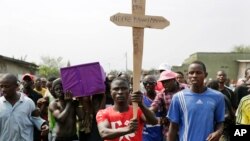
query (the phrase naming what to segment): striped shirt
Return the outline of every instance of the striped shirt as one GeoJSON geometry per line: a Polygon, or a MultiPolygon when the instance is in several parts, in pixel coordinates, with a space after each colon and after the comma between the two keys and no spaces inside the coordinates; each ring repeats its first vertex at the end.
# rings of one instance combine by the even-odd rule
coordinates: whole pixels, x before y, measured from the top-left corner
{"type": "Polygon", "coordinates": [[[168,117],[170,121],[179,125],[179,140],[184,141],[205,141],[209,134],[213,132],[215,128],[215,124],[223,122],[224,120],[225,107],[223,94],[217,91],[207,88],[207,90],[202,93],[197,94],[193,92],[189,89],[186,89],[174,95],[168,112],[168,117]]]}
{"type": "Polygon", "coordinates": [[[240,103],[236,112],[236,124],[245,124],[250,125],[250,95],[246,95],[248,96],[243,97],[240,102],[240,103]]]}

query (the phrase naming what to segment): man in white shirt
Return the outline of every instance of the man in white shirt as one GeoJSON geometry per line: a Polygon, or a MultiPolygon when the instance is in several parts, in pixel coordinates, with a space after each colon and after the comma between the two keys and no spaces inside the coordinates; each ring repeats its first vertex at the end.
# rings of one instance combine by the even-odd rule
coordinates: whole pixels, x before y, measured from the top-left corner
{"type": "Polygon", "coordinates": [[[5,140],[22,141],[33,141],[33,125],[35,125],[38,129],[42,131],[41,134],[43,135],[48,133],[48,126],[47,126],[45,121],[39,117],[39,112],[36,110],[35,103],[29,98],[24,94],[16,91],[17,87],[18,87],[17,78],[12,74],[4,74],[0,79],[0,93],[1,91],[2,95],[0,98],[0,139],[1,141],[5,140]]]}

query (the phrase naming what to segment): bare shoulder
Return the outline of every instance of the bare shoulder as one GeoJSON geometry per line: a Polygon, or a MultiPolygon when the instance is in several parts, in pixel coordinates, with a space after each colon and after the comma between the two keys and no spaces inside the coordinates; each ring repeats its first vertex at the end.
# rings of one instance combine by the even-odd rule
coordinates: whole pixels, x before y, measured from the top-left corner
{"type": "Polygon", "coordinates": [[[57,100],[53,100],[49,105],[49,109],[50,111],[54,111],[54,110],[58,109],[58,102],[60,102],[56,99],[57,100]]]}

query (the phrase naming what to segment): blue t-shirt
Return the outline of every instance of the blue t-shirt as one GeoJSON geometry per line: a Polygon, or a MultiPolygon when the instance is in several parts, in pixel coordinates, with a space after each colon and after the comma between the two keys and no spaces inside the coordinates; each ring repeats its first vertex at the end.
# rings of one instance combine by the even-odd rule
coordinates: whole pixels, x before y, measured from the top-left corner
{"type": "Polygon", "coordinates": [[[179,92],[173,96],[171,104],[167,116],[171,122],[177,123],[179,126],[179,135],[181,141],[205,141],[209,134],[213,132],[215,128],[215,124],[218,123],[223,122],[224,120],[225,107],[223,94],[218,91],[213,90],[209,88],[204,92],[199,94],[193,92],[188,88],[179,92]]]}
{"type": "MultiPolygon", "coordinates": [[[[160,124],[152,125],[145,124],[143,130],[143,141],[163,141],[163,131],[162,131],[163,129],[161,125],[160,124]]],[[[147,97],[148,96],[143,96],[143,100],[144,104],[148,107],[152,104],[152,100],[147,97]]],[[[156,117],[160,117],[161,115],[161,111],[159,111],[156,113],[156,117]]]]}

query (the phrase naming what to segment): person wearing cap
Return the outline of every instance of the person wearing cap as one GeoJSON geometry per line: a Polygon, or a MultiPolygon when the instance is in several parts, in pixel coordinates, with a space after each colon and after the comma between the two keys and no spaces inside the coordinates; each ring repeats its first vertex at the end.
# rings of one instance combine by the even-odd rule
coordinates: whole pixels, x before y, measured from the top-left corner
{"type": "Polygon", "coordinates": [[[170,70],[165,70],[167,71],[163,71],[160,75],[160,79],[159,77],[158,82],[162,83],[164,89],[157,94],[154,100],[151,105],[150,109],[155,112],[157,112],[159,108],[162,108],[162,110],[164,114],[162,115],[161,122],[164,126],[164,136],[167,136],[168,129],[169,123],[166,117],[170,104],[172,98],[174,94],[184,89],[185,87],[185,85],[181,84],[176,81],[176,76],[178,75],[174,72],[170,70]]]}
{"type": "Polygon", "coordinates": [[[33,126],[34,126],[39,130],[41,130],[41,134],[45,136],[48,132],[48,126],[45,121],[46,120],[41,119],[33,101],[24,94],[15,90],[18,88],[17,78],[15,75],[11,74],[4,74],[0,79],[0,93],[1,91],[2,95],[0,98],[0,140],[3,141],[39,141],[33,138],[33,126]]]}
{"type": "Polygon", "coordinates": [[[24,93],[30,98],[34,101],[35,105],[37,105],[37,103],[38,99],[42,98],[42,95],[39,93],[33,90],[34,84],[34,76],[30,74],[26,73],[28,74],[24,74],[22,78],[22,82],[23,86],[22,92],[24,93]]]}
{"type": "Polygon", "coordinates": [[[188,78],[190,83],[190,87],[183,90],[174,95],[171,102],[168,112],[167,116],[170,122],[169,131],[167,141],[176,141],[177,133],[179,136],[179,141],[218,141],[223,133],[223,126],[225,111],[225,106],[224,97],[222,93],[218,91],[208,88],[204,84],[204,80],[207,76],[206,67],[204,63],[200,61],[194,61],[189,65],[188,70],[188,78]]]}
{"type": "MultiPolygon", "coordinates": [[[[168,69],[168,71],[172,69],[172,66],[166,63],[162,63],[162,65],[161,63],[158,69],[160,75],[163,71],[167,71],[168,69]]],[[[164,88],[161,82],[159,81],[158,81],[156,86],[155,89],[155,90],[160,92],[160,90],[161,92],[164,88]]]]}
{"type": "MultiPolygon", "coordinates": [[[[39,93],[33,90],[34,84],[34,76],[28,73],[27,73],[23,75],[22,80],[23,87],[22,92],[27,95],[30,99],[32,99],[34,103],[36,106],[37,108],[37,103],[40,98],[42,98],[42,95],[39,93]]],[[[40,131],[38,130],[36,129],[38,128],[34,128],[34,140],[41,140],[42,137],[40,135],[40,131]]]]}

